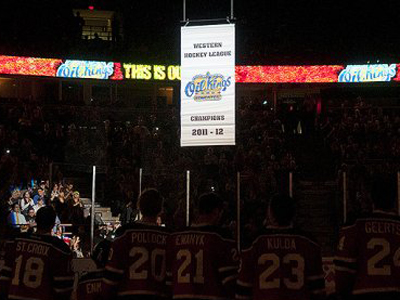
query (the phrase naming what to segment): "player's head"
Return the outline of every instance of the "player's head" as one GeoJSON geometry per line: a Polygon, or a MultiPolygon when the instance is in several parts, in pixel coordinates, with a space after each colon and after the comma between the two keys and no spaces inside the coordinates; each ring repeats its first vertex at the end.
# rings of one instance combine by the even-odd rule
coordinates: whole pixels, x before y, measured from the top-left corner
{"type": "Polygon", "coordinates": [[[37,212],[36,216],[37,230],[44,231],[51,231],[54,226],[56,218],[56,214],[55,211],[52,206],[47,206],[40,208],[37,212]]]}
{"type": "Polygon", "coordinates": [[[96,244],[95,246],[92,253],[92,258],[95,262],[98,267],[100,268],[105,267],[106,264],[109,256],[109,254],[111,247],[111,242],[108,240],[103,240],[96,244]]]}
{"type": "Polygon", "coordinates": [[[295,214],[295,204],[294,200],[290,196],[282,194],[276,194],[271,197],[268,208],[268,217],[271,222],[279,226],[288,226],[292,224],[295,214]]]}
{"type": "Polygon", "coordinates": [[[371,183],[371,198],[375,209],[382,210],[392,210],[395,206],[395,202],[397,191],[396,176],[392,174],[378,174],[373,176],[371,183]]]}
{"type": "Polygon", "coordinates": [[[157,189],[151,188],[152,189],[147,189],[142,192],[139,198],[137,206],[141,213],[144,217],[152,217],[157,218],[158,214],[162,211],[163,205],[163,199],[157,189]]]}
{"type": "Polygon", "coordinates": [[[223,210],[223,201],[217,194],[213,192],[208,192],[210,193],[206,193],[202,194],[199,198],[198,205],[198,211],[200,216],[205,216],[209,218],[211,222],[218,222],[221,216],[221,214],[223,210]]]}

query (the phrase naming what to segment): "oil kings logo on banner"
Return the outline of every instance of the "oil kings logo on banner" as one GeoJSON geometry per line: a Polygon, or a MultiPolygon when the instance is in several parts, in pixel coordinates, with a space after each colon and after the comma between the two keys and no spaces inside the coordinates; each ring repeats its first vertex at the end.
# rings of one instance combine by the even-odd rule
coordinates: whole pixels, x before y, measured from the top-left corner
{"type": "Polygon", "coordinates": [[[108,79],[114,72],[114,63],[112,62],[107,63],[105,62],[88,61],[74,60],[66,60],[65,63],[61,64],[57,70],[56,77],[73,78],[80,78],[103,79],[108,79]]]}
{"type": "Polygon", "coordinates": [[[221,92],[224,92],[231,84],[231,77],[226,78],[220,74],[215,74],[211,75],[208,71],[206,75],[197,75],[192,78],[192,81],[188,82],[185,88],[185,93],[187,97],[192,98],[196,101],[218,101],[222,99],[221,92]]]}
{"type": "Polygon", "coordinates": [[[338,82],[386,82],[391,81],[392,78],[396,76],[397,72],[396,68],[396,64],[377,64],[373,65],[350,65],[345,68],[347,69],[342,70],[339,75],[338,82]]]}

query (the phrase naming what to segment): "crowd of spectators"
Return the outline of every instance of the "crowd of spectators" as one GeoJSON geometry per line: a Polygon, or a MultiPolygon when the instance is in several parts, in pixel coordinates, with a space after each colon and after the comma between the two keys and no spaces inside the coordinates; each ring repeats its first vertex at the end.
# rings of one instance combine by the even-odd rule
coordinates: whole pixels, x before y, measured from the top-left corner
{"type": "MultiPolygon", "coordinates": [[[[1,153],[0,172],[6,180],[1,185],[3,203],[7,202],[7,211],[12,211],[8,218],[21,220],[34,226],[34,214],[41,205],[54,205],[61,223],[83,224],[87,223],[79,197],[73,186],[65,183],[64,169],[61,163],[69,163],[104,166],[104,174],[101,184],[103,188],[101,205],[112,207],[114,215],[119,215],[122,223],[137,219],[136,202],[139,191],[139,168],[143,169],[142,187],[157,187],[165,199],[166,207],[159,221],[178,228],[185,224],[186,206],[186,171],[190,169],[191,198],[196,199],[198,195],[206,191],[217,191],[225,200],[224,227],[233,228],[235,224],[236,207],[235,200],[236,173],[240,171],[242,186],[241,192],[243,228],[249,238],[264,222],[265,199],[277,192],[289,192],[289,172],[300,172],[295,143],[304,133],[305,122],[315,127],[299,142],[303,143],[313,134],[324,139],[326,147],[330,149],[338,173],[348,172],[350,195],[354,201],[349,204],[368,207],[368,198],[364,193],[369,174],[374,171],[373,166],[380,169],[387,168],[387,172],[397,171],[400,151],[400,118],[395,110],[387,110],[376,105],[367,104],[360,98],[352,104],[344,102],[338,107],[327,107],[325,113],[312,121],[299,118],[294,122],[289,118],[285,107],[276,110],[264,99],[246,96],[238,100],[237,147],[180,148],[179,111],[175,106],[164,108],[150,108],[147,113],[133,109],[129,111],[130,119],[118,118],[118,114],[108,115],[109,107],[89,105],[47,105],[42,103],[26,105],[0,105],[0,147],[1,153]],[[49,165],[55,162],[51,177],[53,184],[50,190],[48,182],[34,190],[30,178],[50,178],[49,165]],[[371,165],[371,160],[380,162],[371,165]]],[[[106,227],[98,229],[100,235],[109,236],[113,230],[106,227]]],[[[74,230],[79,233],[79,225],[74,230]]]]}
{"type": "Polygon", "coordinates": [[[243,184],[242,195],[244,206],[243,215],[250,225],[248,227],[256,226],[263,222],[265,198],[278,191],[288,191],[289,185],[288,181],[289,173],[297,170],[295,155],[287,141],[289,133],[284,130],[285,126],[279,115],[274,112],[270,105],[266,105],[261,99],[243,98],[240,102],[238,117],[242,121],[238,122],[237,147],[181,148],[179,144],[180,133],[179,128],[178,112],[174,107],[162,112],[138,118],[137,124],[111,132],[108,140],[114,142],[109,160],[119,167],[112,169],[122,192],[123,206],[127,204],[127,209],[133,206],[138,192],[139,180],[137,165],[143,167],[143,187],[156,186],[160,191],[166,200],[166,211],[163,216],[169,224],[173,223],[176,228],[185,225],[186,171],[190,170],[191,196],[194,199],[204,191],[216,191],[224,197],[227,212],[224,219],[224,226],[232,226],[236,210],[235,200],[236,173],[240,172],[243,184]],[[259,212],[254,215],[254,210],[259,212]],[[139,160],[140,164],[134,164],[139,160]]]}
{"type": "Polygon", "coordinates": [[[72,183],[54,183],[51,190],[49,180],[37,182],[33,180],[25,186],[12,186],[10,192],[11,196],[1,205],[4,210],[2,215],[6,216],[7,224],[8,228],[13,232],[36,232],[36,222],[35,220],[38,210],[45,206],[50,205],[55,208],[57,215],[57,224],[53,231],[54,235],[60,237],[76,251],[82,251],[79,245],[79,238],[87,239],[85,231],[88,227],[88,214],[85,210],[84,206],[80,199],[80,193],[75,190],[72,183]],[[63,234],[66,230],[70,231],[68,235],[63,234]]]}
{"type": "Polygon", "coordinates": [[[365,103],[360,96],[354,104],[344,103],[337,109],[330,112],[329,117],[325,126],[328,128],[326,138],[334,156],[339,160],[374,159],[383,159],[398,160],[400,156],[400,117],[398,110],[390,108],[388,110],[378,106],[374,106],[365,103]]]}
{"type": "Polygon", "coordinates": [[[346,173],[347,184],[349,193],[349,209],[352,215],[364,214],[371,210],[371,201],[367,192],[371,176],[376,173],[386,173],[395,176],[400,169],[400,119],[399,108],[395,106],[386,107],[366,100],[359,96],[354,99],[342,101],[339,106],[333,106],[328,109],[325,120],[321,123],[321,130],[323,138],[333,157],[339,180],[343,180],[343,174],[346,173]]]}
{"type": "MultiPolygon", "coordinates": [[[[146,115],[141,113],[133,114],[132,121],[110,119],[99,106],[62,106],[41,104],[19,105],[0,105],[1,119],[0,123],[1,154],[0,172],[8,174],[6,182],[2,185],[3,195],[7,194],[9,187],[13,185],[29,186],[31,178],[49,178],[49,163],[71,161],[75,163],[102,164],[106,166],[106,187],[104,197],[106,206],[111,206],[116,214],[125,214],[126,207],[135,203],[139,190],[139,167],[144,169],[143,186],[157,186],[168,200],[167,212],[164,216],[177,221],[179,227],[184,221],[185,201],[185,170],[191,170],[192,191],[193,197],[206,190],[214,190],[224,195],[231,214],[235,208],[233,203],[236,172],[240,171],[246,184],[243,190],[243,198],[254,204],[245,207],[257,207],[267,196],[276,191],[287,187],[287,171],[297,169],[293,153],[286,149],[286,137],[282,122],[269,105],[265,105],[258,99],[242,99],[239,114],[242,121],[238,130],[238,149],[230,147],[211,148],[205,149],[184,148],[179,147],[179,119],[178,110],[174,107],[156,111],[146,115]],[[268,180],[261,180],[259,174],[268,180]]],[[[71,222],[75,217],[65,218],[61,212],[65,190],[68,186],[59,186],[55,183],[52,194],[47,191],[49,199],[56,207],[62,222],[71,222]],[[58,195],[53,202],[54,194],[58,195]]],[[[64,180],[63,168],[56,164],[52,174],[53,182],[60,182],[64,180]]],[[[37,198],[34,194],[31,199],[36,206],[37,198]]],[[[21,207],[24,211],[27,203],[24,199],[21,207]]],[[[232,220],[227,213],[227,224],[232,220]]]]}

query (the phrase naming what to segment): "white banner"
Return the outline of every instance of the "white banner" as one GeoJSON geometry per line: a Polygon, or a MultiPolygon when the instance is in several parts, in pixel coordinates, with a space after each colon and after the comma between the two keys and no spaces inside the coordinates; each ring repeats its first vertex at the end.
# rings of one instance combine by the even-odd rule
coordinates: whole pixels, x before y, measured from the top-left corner
{"type": "Polygon", "coordinates": [[[181,146],[235,145],[235,28],[233,24],[216,25],[189,27],[182,27],[181,32],[181,146]]]}

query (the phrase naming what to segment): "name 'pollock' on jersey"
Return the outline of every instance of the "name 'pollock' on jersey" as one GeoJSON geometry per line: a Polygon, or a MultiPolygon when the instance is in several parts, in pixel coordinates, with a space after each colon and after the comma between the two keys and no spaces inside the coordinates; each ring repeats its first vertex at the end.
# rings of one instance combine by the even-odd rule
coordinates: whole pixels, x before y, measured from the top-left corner
{"type": "Polygon", "coordinates": [[[143,216],[140,221],[123,227],[119,235],[112,244],[108,261],[106,265],[106,275],[105,282],[111,296],[116,293],[119,298],[135,298],[142,299],[146,297],[152,299],[157,298],[165,298],[169,296],[169,289],[167,285],[167,268],[166,264],[167,255],[166,251],[169,233],[165,228],[156,225],[157,215],[161,212],[163,203],[162,197],[156,189],[147,189],[140,195],[138,206],[143,216]],[[112,291],[113,286],[116,286],[116,292],[112,291]]]}

